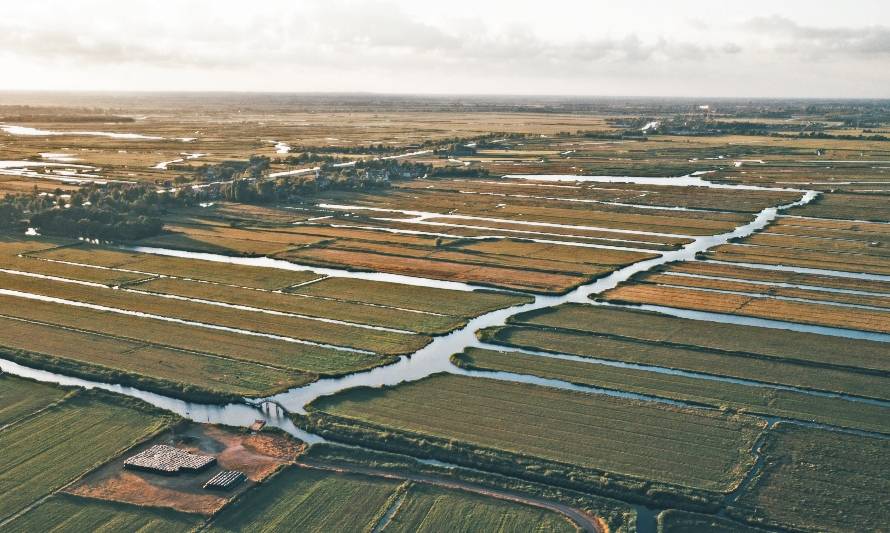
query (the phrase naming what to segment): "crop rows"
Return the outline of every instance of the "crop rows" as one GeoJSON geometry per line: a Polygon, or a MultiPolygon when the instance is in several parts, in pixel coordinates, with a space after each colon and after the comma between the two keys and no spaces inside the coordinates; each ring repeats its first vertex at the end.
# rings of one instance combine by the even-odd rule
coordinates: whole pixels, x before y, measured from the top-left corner
{"type": "Polygon", "coordinates": [[[311,407],[323,416],[327,413],[396,430],[429,435],[509,452],[692,487],[714,490],[726,490],[732,486],[750,460],[750,447],[761,426],[754,419],[700,414],[623,400],[536,386],[454,376],[436,376],[422,381],[382,390],[354,390],[316,401],[311,407]]]}

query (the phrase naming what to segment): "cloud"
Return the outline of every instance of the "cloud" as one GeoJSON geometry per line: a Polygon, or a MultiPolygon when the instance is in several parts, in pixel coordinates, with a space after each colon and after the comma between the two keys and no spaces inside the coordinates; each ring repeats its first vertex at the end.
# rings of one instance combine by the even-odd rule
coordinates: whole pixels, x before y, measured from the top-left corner
{"type": "Polygon", "coordinates": [[[859,27],[821,27],[802,25],[786,17],[772,16],[770,17],[756,17],[743,24],[744,28],[767,38],[776,43],[775,48],[786,52],[795,51],[812,57],[841,55],[856,56],[867,58],[881,58],[890,54],[890,28],[876,25],[859,27]]]}
{"type": "Polygon", "coordinates": [[[378,67],[390,69],[433,62],[482,70],[511,68],[525,74],[571,68],[586,72],[623,63],[628,68],[645,68],[646,63],[698,61],[738,51],[735,44],[710,45],[661,37],[644,37],[634,33],[611,37],[578,38],[557,42],[537,36],[532,23],[498,30],[483,26],[448,26],[411,15],[398,3],[383,1],[357,3],[342,1],[329,2],[309,1],[279,12],[265,11],[265,15],[247,17],[238,24],[216,19],[203,20],[196,26],[161,20],[146,24],[127,16],[118,26],[53,24],[53,19],[37,25],[9,18],[0,23],[0,51],[38,61],[90,63],[100,65],[126,64],[171,67],[235,68],[260,65],[299,65],[356,68],[378,67]]]}

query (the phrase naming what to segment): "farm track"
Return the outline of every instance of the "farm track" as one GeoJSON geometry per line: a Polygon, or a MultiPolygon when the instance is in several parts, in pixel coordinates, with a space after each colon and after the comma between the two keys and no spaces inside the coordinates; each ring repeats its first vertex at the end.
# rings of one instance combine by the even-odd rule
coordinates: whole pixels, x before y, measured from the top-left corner
{"type": "Polygon", "coordinates": [[[299,467],[328,471],[353,473],[398,480],[409,481],[455,490],[459,490],[493,498],[550,510],[561,514],[565,516],[588,533],[608,533],[597,518],[579,509],[563,504],[512,492],[496,490],[464,481],[417,474],[396,474],[383,470],[352,465],[346,466],[323,462],[310,461],[298,463],[299,467]]]}

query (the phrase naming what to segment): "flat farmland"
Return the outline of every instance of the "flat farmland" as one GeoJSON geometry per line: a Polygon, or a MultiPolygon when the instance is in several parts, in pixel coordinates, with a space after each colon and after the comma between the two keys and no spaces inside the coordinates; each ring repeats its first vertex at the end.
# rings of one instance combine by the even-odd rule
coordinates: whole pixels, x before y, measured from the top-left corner
{"type": "Polygon", "coordinates": [[[331,531],[370,531],[383,515],[400,482],[393,480],[356,475],[332,473],[292,467],[286,469],[221,512],[210,524],[207,530],[218,532],[240,531],[251,532],[282,532],[299,530],[319,533],[331,531]]]}
{"type": "Polygon", "coordinates": [[[165,230],[172,232],[140,241],[143,246],[166,247],[201,252],[217,253],[252,256],[273,254],[284,249],[318,243],[323,238],[257,228],[243,229],[221,226],[173,224],[166,224],[165,230]]]}
{"type": "Polygon", "coordinates": [[[765,533],[766,530],[743,524],[726,518],[683,511],[672,509],[661,511],[657,517],[658,533],[765,533]]]}
{"type": "Polygon", "coordinates": [[[518,533],[528,531],[531,526],[538,532],[574,532],[578,530],[576,526],[565,518],[551,511],[466,493],[419,484],[409,486],[404,500],[398,507],[394,515],[383,531],[411,533],[415,532],[436,533],[444,530],[464,532],[479,531],[495,531],[503,533],[518,533]]]}
{"type": "Polygon", "coordinates": [[[64,398],[70,392],[58,387],[0,373],[0,428],[8,424],[12,423],[64,398]]]}
{"type": "MultiPolygon", "coordinates": [[[[697,261],[670,264],[665,270],[671,272],[732,279],[743,281],[806,286],[813,290],[817,288],[838,289],[849,291],[859,291],[866,290],[873,293],[886,294],[890,297],[890,282],[870,280],[865,284],[862,280],[840,277],[746,267],[728,263],[697,261]]],[[[839,295],[838,291],[824,295],[825,297],[839,295]]]]}
{"type": "Polygon", "coordinates": [[[206,392],[216,395],[245,396],[260,396],[274,393],[310,382],[316,377],[312,374],[275,368],[265,365],[225,358],[212,354],[179,349],[123,338],[0,316],[0,354],[20,362],[74,373],[95,376],[104,381],[126,381],[135,386],[164,392],[178,396],[206,392]]]}
{"type": "Polygon", "coordinates": [[[776,358],[764,358],[751,354],[728,353],[695,347],[680,347],[629,339],[602,337],[578,331],[509,326],[481,331],[482,339],[496,344],[543,351],[696,372],[824,391],[850,394],[882,399],[890,399],[887,391],[890,384],[890,375],[858,371],[860,369],[830,367],[802,363],[776,358]]]}
{"type": "Polygon", "coordinates": [[[147,313],[157,316],[275,335],[387,355],[411,353],[429,342],[430,338],[425,336],[373,329],[362,329],[346,324],[325,322],[292,316],[276,315],[192,301],[175,300],[152,294],[102,288],[0,273],[0,287],[13,290],[140,313],[147,313]]]}
{"type": "MultiPolygon", "coordinates": [[[[410,257],[393,254],[370,253],[362,250],[341,250],[325,248],[310,248],[276,255],[277,258],[314,265],[340,268],[345,267],[368,271],[378,271],[507,288],[511,289],[547,293],[556,293],[565,292],[590,280],[590,276],[578,275],[554,274],[546,272],[477,265],[471,266],[464,263],[410,257]]],[[[611,270],[604,267],[600,273],[605,274],[611,270]]]]}
{"type": "Polygon", "coordinates": [[[862,195],[838,194],[828,194],[822,196],[813,203],[804,207],[794,209],[790,212],[795,215],[834,219],[859,220],[866,220],[880,222],[890,222],[890,208],[885,197],[876,195],[871,197],[862,195]]]}
{"type": "Polygon", "coordinates": [[[53,496],[18,517],[4,527],[4,531],[19,533],[29,533],[37,531],[47,531],[75,533],[89,531],[99,533],[115,533],[123,531],[138,531],[142,533],[184,533],[192,531],[201,524],[202,518],[196,515],[181,513],[165,509],[157,509],[73,496],[62,493],[53,496]]]}
{"type": "Polygon", "coordinates": [[[750,448],[764,424],[749,417],[707,414],[582,393],[537,386],[449,375],[437,375],[420,381],[382,389],[355,389],[312,402],[310,417],[327,426],[326,417],[334,417],[346,424],[363,425],[416,436],[457,442],[517,458],[543,459],[583,470],[590,469],[710,491],[727,491],[733,488],[752,464],[750,448]]]}
{"type": "Polygon", "coordinates": [[[786,248],[779,248],[772,246],[763,246],[732,244],[718,246],[707,253],[705,257],[721,261],[732,262],[755,263],[770,265],[780,265],[858,273],[867,273],[885,275],[890,275],[890,257],[883,255],[867,255],[859,253],[852,253],[821,251],[811,251],[802,246],[806,244],[798,241],[797,245],[793,245],[786,248]]]}
{"type": "Polygon", "coordinates": [[[815,325],[883,333],[890,333],[890,313],[877,309],[867,309],[783,300],[762,296],[700,290],[687,287],[680,288],[642,283],[643,284],[626,284],[605,292],[601,296],[603,300],[615,303],[646,304],[744,316],[815,325]]]}
{"type": "Polygon", "coordinates": [[[465,318],[469,318],[509,306],[532,302],[532,298],[525,295],[500,293],[485,291],[457,291],[377,281],[369,281],[340,277],[331,277],[299,287],[290,288],[287,292],[313,297],[391,307],[427,313],[441,314],[465,318]]]}
{"type": "Polygon", "coordinates": [[[5,256],[0,256],[0,269],[31,273],[43,276],[50,276],[94,283],[99,283],[110,286],[116,286],[144,279],[151,275],[110,269],[99,269],[90,267],[46,261],[31,257],[5,256]]]}
{"type": "Polygon", "coordinates": [[[257,363],[287,370],[333,375],[373,367],[392,360],[359,353],[333,350],[309,345],[303,345],[270,338],[250,336],[232,332],[208,329],[170,322],[153,320],[77,307],[74,313],[71,307],[45,302],[27,300],[28,306],[22,305],[23,299],[16,297],[0,296],[6,314],[13,317],[136,341],[183,350],[213,354],[232,359],[257,363]]]}
{"type": "Polygon", "coordinates": [[[672,270],[668,270],[669,274],[648,274],[636,277],[636,281],[660,286],[696,288],[717,291],[740,293],[754,297],[787,298],[800,299],[815,303],[826,304],[836,303],[884,308],[890,308],[890,295],[876,295],[832,292],[826,291],[772,286],[755,282],[751,283],[740,280],[731,280],[713,279],[681,275],[674,275],[672,270]]]}
{"type": "MultiPolygon", "coordinates": [[[[886,223],[874,223],[858,220],[836,220],[821,218],[813,218],[806,216],[779,216],[765,229],[765,233],[781,235],[794,235],[798,236],[873,242],[886,243],[890,240],[890,230],[886,223]]],[[[864,200],[868,197],[857,196],[856,200],[864,200]]],[[[806,209],[814,204],[810,204],[800,209],[806,209]]]]}
{"type": "Polygon", "coordinates": [[[460,326],[465,322],[458,317],[415,312],[391,307],[369,306],[365,304],[329,299],[323,299],[304,296],[294,293],[261,292],[254,290],[200,283],[169,278],[158,278],[129,287],[140,291],[188,297],[282,312],[398,329],[428,334],[441,334],[460,326]]]}
{"type": "Polygon", "coordinates": [[[887,440],[838,433],[784,424],[780,424],[770,431],[763,448],[766,463],[730,508],[733,515],[745,518],[754,523],[775,527],[784,526],[806,531],[825,531],[840,532],[854,529],[864,531],[881,531],[890,520],[887,496],[890,492],[890,451],[887,440]]]}
{"type": "Polygon", "coordinates": [[[399,189],[412,190],[428,190],[502,196],[508,198],[530,198],[553,201],[598,203],[607,202],[655,207],[676,207],[749,213],[755,213],[767,207],[790,203],[799,199],[799,194],[791,192],[736,190],[730,196],[714,189],[688,188],[679,191],[675,186],[641,185],[626,183],[602,184],[575,182],[556,184],[531,180],[487,180],[437,179],[433,180],[417,180],[396,185],[399,189]]]}
{"type": "Polygon", "coordinates": [[[424,190],[394,191],[381,195],[345,193],[332,194],[324,203],[357,206],[350,211],[362,211],[361,207],[427,212],[441,214],[492,217],[509,221],[537,222],[576,226],[589,226],[613,229],[686,235],[705,235],[725,232],[746,221],[748,217],[735,213],[726,213],[644,210],[615,206],[521,197],[509,198],[424,190]]]}
{"type": "Polygon", "coordinates": [[[407,222],[403,220],[374,218],[369,216],[346,216],[342,214],[335,214],[337,226],[372,228],[383,233],[402,232],[407,231],[434,234],[453,239],[451,244],[460,245],[463,238],[471,238],[477,240],[487,240],[505,239],[528,240],[535,239],[567,244],[576,248],[597,245],[605,247],[623,247],[646,251],[661,251],[677,249],[681,243],[690,240],[652,235],[643,235],[605,231],[577,229],[562,227],[544,227],[468,219],[454,218],[407,222]]]}
{"type": "Polygon", "coordinates": [[[479,370],[509,372],[559,380],[575,384],[635,393],[705,406],[717,409],[731,409],[742,412],[824,423],[838,426],[890,434],[890,409],[866,403],[855,403],[844,399],[819,397],[800,393],[668,374],[523,353],[468,348],[461,354],[453,356],[452,360],[460,367],[479,370]]]}
{"type": "Polygon", "coordinates": [[[320,275],[306,271],[295,271],[273,268],[255,267],[224,263],[139,253],[110,248],[95,247],[88,244],[54,249],[39,253],[31,254],[36,257],[103,267],[185,278],[271,290],[287,287],[320,278],[320,275]]]}
{"type": "Polygon", "coordinates": [[[139,402],[99,392],[86,391],[74,396],[21,422],[0,430],[0,486],[5,487],[0,493],[0,519],[7,518],[68,483],[104,461],[172,422],[172,415],[161,414],[139,402]]]}
{"type": "Polygon", "coordinates": [[[550,309],[519,314],[510,319],[511,323],[572,330],[595,334],[690,348],[701,347],[716,351],[755,355],[768,358],[786,359],[825,365],[876,370],[882,373],[890,372],[885,343],[783,330],[770,330],[749,326],[698,321],[633,309],[575,304],[565,304],[550,309]]]}

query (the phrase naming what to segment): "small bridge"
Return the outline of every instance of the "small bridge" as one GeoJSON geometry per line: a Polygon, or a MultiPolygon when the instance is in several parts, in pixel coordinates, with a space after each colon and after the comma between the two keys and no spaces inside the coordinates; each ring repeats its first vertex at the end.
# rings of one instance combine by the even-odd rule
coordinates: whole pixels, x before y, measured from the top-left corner
{"type": "Polygon", "coordinates": [[[255,400],[245,399],[246,403],[265,412],[270,412],[272,409],[279,410],[281,414],[287,414],[288,412],[284,405],[275,400],[266,398],[255,400]]]}

